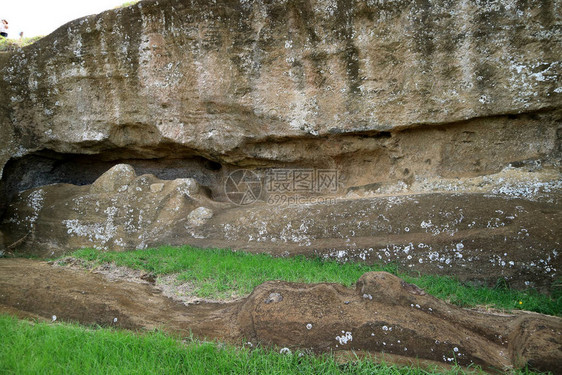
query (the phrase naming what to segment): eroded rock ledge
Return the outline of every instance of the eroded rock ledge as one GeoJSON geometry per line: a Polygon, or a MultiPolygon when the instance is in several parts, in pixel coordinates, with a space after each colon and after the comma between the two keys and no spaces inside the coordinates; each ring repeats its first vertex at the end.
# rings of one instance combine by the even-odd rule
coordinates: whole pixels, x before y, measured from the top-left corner
{"type": "Polygon", "coordinates": [[[229,247],[280,254],[318,254],[343,260],[398,262],[412,270],[453,274],[465,279],[491,282],[506,276],[514,285],[546,288],[559,276],[560,262],[561,104],[562,8],[557,1],[530,1],[517,3],[304,0],[264,1],[154,0],[70,22],[35,44],[13,53],[0,53],[0,243],[10,250],[44,255],[61,253],[83,246],[105,249],[130,249],[162,244],[186,244],[229,247]],[[239,207],[228,201],[224,186],[232,172],[241,168],[253,169],[260,177],[275,168],[335,170],[340,178],[336,193],[311,195],[316,199],[333,199],[330,204],[271,205],[265,196],[254,205],[239,207]],[[111,168],[128,164],[124,177],[111,168]]]}
{"type": "Polygon", "coordinates": [[[190,244],[205,247],[220,247],[270,253],[279,256],[302,254],[336,259],[340,261],[362,261],[370,263],[398,262],[404,268],[427,273],[447,274],[478,283],[494,284],[500,278],[504,278],[514,287],[532,287],[547,290],[556,279],[560,268],[559,244],[562,240],[558,224],[561,220],[560,183],[553,183],[544,170],[533,172],[535,180],[523,181],[516,168],[508,169],[496,176],[464,180],[461,192],[453,185],[459,181],[450,181],[449,192],[440,185],[423,193],[384,195],[355,191],[347,193],[352,197],[324,196],[303,197],[305,203],[270,202],[267,197],[245,206],[211,199],[212,192],[192,178],[161,180],[152,175],[137,176],[131,165],[118,164],[89,185],[56,184],[28,190],[19,194],[7,210],[0,228],[4,234],[4,243],[9,251],[45,256],[59,255],[84,247],[92,247],[102,250],[142,249],[153,246],[190,244]]]}
{"type": "Polygon", "coordinates": [[[385,356],[385,360],[436,365],[456,363],[462,366],[478,365],[484,368],[504,371],[529,365],[532,369],[557,372],[561,360],[562,322],[560,318],[525,312],[503,314],[466,310],[446,303],[428,295],[422,290],[388,273],[366,273],[359,279],[354,290],[335,284],[302,284],[273,281],[258,286],[250,296],[240,301],[226,304],[203,304],[186,306],[163,296],[151,285],[128,282],[110,282],[98,274],[51,266],[43,262],[21,259],[0,259],[0,311],[50,318],[55,314],[58,321],[76,321],[87,324],[112,325],[125,328],[161,328],[182,333],[192,332],[200,338],[216,338],[236,343],[247,342],[321,352],[356,351],[385,356]]]}

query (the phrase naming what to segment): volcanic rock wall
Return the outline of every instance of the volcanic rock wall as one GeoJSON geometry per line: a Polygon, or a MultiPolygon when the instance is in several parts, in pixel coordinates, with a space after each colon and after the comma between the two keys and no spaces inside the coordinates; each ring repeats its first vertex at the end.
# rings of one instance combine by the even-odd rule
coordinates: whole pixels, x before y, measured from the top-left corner
{"type": "MultiPolygon", "coordinates": [[[[176,156],[179,149],[185,154],[202,154],[221,161],[239,162],[245,159],[282,160],[283,154],[275,149],[276,141],[298,138],[315,139],[334,134],[374,134],[411,127],[453,123],[476,118],[543,112],[559,108],[562,95],[560,84],[562,44],[560,29],[562,5],[555,1],[498,2],[446,1],[441,2],[304,0],[296,1],[167,1],[144,1],[135,6],[77,20],[66,25],[29,48],[2,57],[2,114],[3,144],[2,162],[43,148],[63,153],[97,154],[104,151],[119,157],[176,156]]],[[[552,145],[536,146],[535,153],[552,153],[552,145]]],[[[527,124],[509,124],[515,134],[527,124]]]]}
{"type": "MultiPolygon", "coordinates": [[[[562,4],[557,1],[388,1],[300,0],[270,1],[230,0],[206,1],[154,0],[73,21],[33,45],[16,52],[0,54],[0,212],[5,246],[11,250],[47,254],[65,252],[79,245],[106,248],[137,248],[164,243],[191,243],[206,246],[226,246],[278,253],[335,254],[342,260],[350,254],[363,254],[358,260],[396,261],[410,268],[431,272],[464,274],[466,269],[492,269],[480,277],[490,281],[501,275],[526,284],[549,285],[558,275],[561,234],[555,222],[560,222],[562,85],[562,4]],[[149,181],[192,178],[199,184],[204,200],[185,194],[173,219],[167,233],[152,236],[143,221],[148,207],[116,214],[114,199],[132,201],[144,188],[92,192],[92,188],[56,184],[90,185],[116,164],[129,163],[135,170],[129,181],[149,172],[149,181]],[[236,207],[224,187],[232,171],[251,168],[262,182],[270,170],[331,170],[339,175],[336,191],[311,194],[315,200],[285,206],[259,195],[252,206],[236,207]],[[82,220],[80,228],[103,228],[114,236],[81,236],[66,226],[72,220],[82,220]],[[213,211],[195,230],[189,216],[198,206],[213,211]],[[44,191],[55,192],[49,207],[59,207],[55,216],[43,213],[44,191]],[[400,204],[418,201],[409,210],[406,218],[400,204]],[[318,206],[318,198],[335,199],[334,204],[318,206]],[[83,216],[85,208],[102,206],[95,214],[83,216]],[[116,219],[124,221],[111,231],[116,219]]],[[[155,201],[168,202],[161,195],[155,201]]]]}

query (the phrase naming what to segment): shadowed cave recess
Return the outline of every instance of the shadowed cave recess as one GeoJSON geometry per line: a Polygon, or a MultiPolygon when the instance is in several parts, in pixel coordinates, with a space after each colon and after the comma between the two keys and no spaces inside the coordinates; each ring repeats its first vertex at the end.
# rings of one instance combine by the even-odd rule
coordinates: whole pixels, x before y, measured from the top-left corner
{"type": "MultiPolygon", "coordinates": [[[[430,127],[408,129],[394,132],[372,132],[314,137],[276,139],[263,143],[248,142],[233,154],[243,154],[229,163],[230,156],[219,155],[213,160],[197,155],[195,151],[175,146],[167,150],[160,145],[155,149],[146,148],[146,154],[158,156],[143,157],[143,151],[104,146],[97,153],[79,154],[62,153],[46,149],[11,159],[6,164],[0,184],[0,215],[6,206],[18,193],[28,189],[58,183],[81,185],[91,184],[114,165],[124,163],[133,166],[137,175],[151,174],[160,179],[192,178],[207,189],[213,199],[224,201],[224,181],[231,172],[240,169],[264,171],[281,168],[307,169],[314,168],[330,168],[339,171],[339,196],[351,192],[371,191],[384,185],[399,183],[409,186],[418,178],[440,178],[455,179],[493,174],[506,167],[519,168],[526,171],[548,168],[559,168],[562,152],[562,116],[559,111],[542,111],[529,114],[498,116],[430,127]],[[530,143],[524,139],[534,139],[530,143]]],[[[423,192],[412,189],[410,193],[423,192]]]]}
{"type": "Polygon", "coordinates": [[[102,154],[95,155],[67,154],[44,150],[15,159],[11,159],[5,166],[3,178],[0,182],[0,196],[4,197],[1,201],[0,212],[4,210],[6,205],[19,193],[25,190],[53,184],[63,183],[81,186],[91,184],[104,173],[117,164],[125,163],[133,166],[138,175],[147,174],[154,174],[158,179],[169,180],[180,178],[194,178],[201,185],[210,188],[216,186],[221,178],[222,164],[200,157],[189,157],[178,159],[169,158],[147,159],[126,159],[116,158],[114,152],[109,156],[102,154]]]}

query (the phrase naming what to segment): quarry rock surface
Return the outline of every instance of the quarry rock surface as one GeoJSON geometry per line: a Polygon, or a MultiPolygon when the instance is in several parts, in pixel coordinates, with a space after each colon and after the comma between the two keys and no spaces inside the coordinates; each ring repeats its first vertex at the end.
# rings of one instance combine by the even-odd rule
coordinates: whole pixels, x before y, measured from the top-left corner
{"type": "Polygon", "coordinates": [[[72,21],[29,47],[0,55],[0,238],[5,252],[52,256],[85,246],[114,251],[166,244],[230,247],[279,255],[303,254],[347,261],[396,262],[408,270],[454,275],[478,283],[493,283],[502,277],[517,287],[548,288],[559,277],[562,110],[562,32],[562,5],[556,1],[499,2],[453,1],[440,2],[299,0],[267,1],[146,0],[135,5],[72,21]],[[296,175],[317,177],[313,185],[295,184],[296,175]],[[270,176],[292,176],[292,181],[272,181],[270,176]],[[317,181],[335,182],[321,190],[317,181]]]}
{"type": "Polygon", "coordinates": [[[307,348],[318,351],[349,351],[375,353],[383,353],[396,360],[407,357],[449,364],[455,361],[461,366],[478,365],[484,368],[506,369],[527,363],[554,369],[561,358],[559,349],[562,338],[562,325],[559,318],[523,314],[517,315],[485,313],[458,308],[428,295],[416,286],[407,283],[395,276],[384,272],[371,272],[365,274],[358,280],[355,291],[336,284],[302,284],[273,281],[262,284],[243,302],[238,314],[239,323],[245,336],[256,342],[285,347],[307,348]],[[283,297],[278,301],[270,302],[268,297],[273,292],[283,297]]]}
{"type": "Polygon", "coordinates": [[[472,285],[500,285],[551,292],[560,283],[562,223],[562,2],[547,0],[512,1],[238,0],[145,0],[133,5],[72,21],[29,47],[0,54],[0,313],[131,328],[164,329],[200,337],[283,347],[285,351],[368,353],[399,363],[478,365],[493,371],[524,367],[557,373],[561,362],[562,326],[560,318],[524,312],[510,314],[462,309],[437,299],[388,273],[366,273],[352,290],[337,284],[302,284],[273,281],[258,286],[250,296],[234,302],[187,305],[164,296],[150,275],[141,280],[109,282],[104,276],[27,259],[4,259],[13,254],[55,257],[85,247],[104,251],[142,249],[162,245],[190,245],[271,253],[275,256],[303,255],[346,262],[395,264],[404,272],[450,275],[472,285]]]}
{"type": "Polygon", "coordinates": [[[493,285],[501,278],[514,287],[523,288],[532,287],[548,291],[562,265],[556,244],[562,243],[562,234],[559,229],[562,211],[557,188],[549,185],[526,197],[479,192],[463,193],[428,192],[414,195],[378,196],[351,199],[343,197],[302,204],[285,204],[260,201],[240,206],[212,200],[194,179],[159,180],[152,175],[136,176],[131,165],[120,164],[109,170],[91,185],[55,184],[25,191],[8,207],[2,227],[6,245],[14,251],[42,256],[60,255],[84,247],[111,250],[144,249],[152,246],[189,244],[204,247],[236,248],[254,252],[268,252],[276,256],[299,255],[317,256],[342,262],[395,263],[406,269],[429,273],[454,275],[462,280],[493,285]]]}
{"type": "Polygon", "coordinates": [[[204,155],[217,160],[237,162],[248,159],[280,160],[280,156],[272,146],[256,150],[251,146],[268,144],[275,140],[390,131],[411,127],[453,123],[470,119],[546,111],[559,108],[561,102],[562,36],[558,27],[562,12],[559,1],[532,1],[521,3],[454,1],[433,3],[397,1],[388,4],[372,1],[296,0],[274,1],[205,1],[154,0],[73,21],[26,49],[3,55],[0,61],[3,142],[2,165],[12,156],[22,156],[44,148],[62,153],[110,153],[116,156],[169,156],[176,152],[204,155]]]}
{"type": "Polygon", "coordinates": [[[58,321],[77,321],[82,323],[125,328],[163,329],[184,334],[191,332],[198,338],[219,339],[238,343],[242,340],[257,345],[273,345],[295,351],[371,354],[380,359],[429,366],[458,364],[462,366],[478,365],[486,370],[503,371],[526,366],[542,371],[557,371],[561,360],[562,324],[561,318],[519,311],[509,314],[462,309],[434,298],[421,290],[388,273],[366,273],[358,281],[354,290],[337,284],[303,284],[272,281],[259,285],[249,297],[230,303],[185,305],[162,295],[160,290],[143,280],[111,282],[100,274],[62,267],[54,267],[44,262],[25,259],[0,259],[0,311],[8,311],[23,316],[49,319],[55,314],[58,321]]]}
{"type": "MultiPolygon", "coordinates": [[[[510,116],[500,131],[513,140],[534,118],[559,109],[562,98],[561,76],[562,36],[558,27],[562,14],[559,1],[530,1],[523,3],[487,3],[454,1],[433,3],[397,1],[388,4],[368,0],[346,1],[323,0],[245,1],[223,0],[212,2],[205,1],[151,0],[70,22],[38,42],[22,50],[0,55],[0,103],[1,138],[0,171],[7,161],[45,149],[61,154],[103,155],[104,159],[163,158],[198,155],[223,163],[319,162],[319,155],[301,143],[320,143],[333,150],[326,156],[334,162],[350,153],[385,148],[377,138],[408,128],[430,128],[477,119],[502,120],[497,116],[510,116]]],[[[512,161],[552,155],[558,125],[541,123],[547,133],[542,141],[520,146],[529,156],[510,151],[512,161]]],[[[469,145],[474,154],[493,152],[480,149],[493,143],[492,139],[481,145],[469,145]]],[[[469,143],[479,136],[472,131],[460,135],[469,143]]],[[[390,157],[397,159],[406,152],[403,148],[390,157]]]]}

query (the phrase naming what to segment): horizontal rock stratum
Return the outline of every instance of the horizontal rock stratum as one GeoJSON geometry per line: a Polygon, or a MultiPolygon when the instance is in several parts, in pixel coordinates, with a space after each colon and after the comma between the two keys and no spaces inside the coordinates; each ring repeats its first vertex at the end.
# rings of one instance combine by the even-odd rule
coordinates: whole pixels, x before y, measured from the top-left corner
{"type": "Polygon", "coordinates": [[[6,251],[57,255],[82,246],[104,249],[137,249],[164,244],[222,246],[278,254],[303,254],[370,262],[396,262],[410,270],[454,275],[466,280],[490,283],[506,277],[514,286],[547,289],[559,277],[560,257],[562,122],[562,8],[558,1],[497,2],[455,1],[444,2],[300,0],[271,1],[229,0],[206,1],[153,0],[73,21],[29,47],[0,56],[0,244],[6,251]],[[316,189],[320,174],[335,178],[329,189],[316,189]]]}

